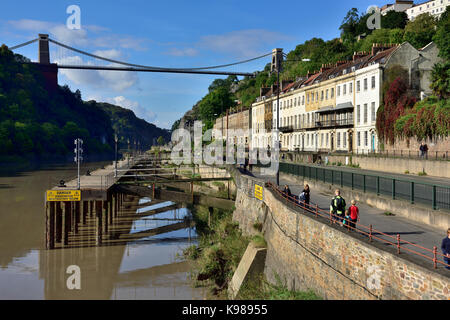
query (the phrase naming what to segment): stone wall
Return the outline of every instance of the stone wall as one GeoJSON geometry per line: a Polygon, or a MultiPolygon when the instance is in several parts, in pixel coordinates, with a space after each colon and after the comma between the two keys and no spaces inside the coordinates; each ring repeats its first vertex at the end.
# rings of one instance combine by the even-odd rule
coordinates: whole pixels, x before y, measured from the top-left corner
{"type": "Polygon", "coordinates": [[[330,224],[324,219],[297,212],[290,205],[266,188],[264,188],[264,201],[257,200],[251,195],[254,183],[262,184],[257,179],[245,177],[234,171],[232,173],[238,186],[238,197],[233,218],[240,223],[243,233],[252,232],[253,223],[258,221],[263,223],[263,230],[268,246],[264,273],[271,283],[276,283],[279,278],[291,289],[300,290],[311,289],[326,299],[450,299],[450,283],[447,271],[441,268],[437,270],[432,269],[431,264],[424,265],[414,262],[405,254],[398,255],[393,248],[388,248],[376,242],[368,243],[367,239],[359,235],[348,233],[341,228],[330,224]]]}

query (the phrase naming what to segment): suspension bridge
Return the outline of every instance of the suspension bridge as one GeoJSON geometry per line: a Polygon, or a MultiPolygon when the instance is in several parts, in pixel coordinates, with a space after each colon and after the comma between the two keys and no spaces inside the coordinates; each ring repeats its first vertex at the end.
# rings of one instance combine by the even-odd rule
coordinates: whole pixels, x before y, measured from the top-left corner
{"type": "Polygon", "coordinates": [[[90,53],[73,47],[50,38],[48,34],[39,34],[38,38],[23,43],[9,48],[13,51],[32,44],[38,41],[38,64],[43,66],[42,70],[44,74],[50,72],[55,72],[59,69],[93,70],[102,71],[117,71],[140,72],[176,73],[193,74],[218,75],[228,75],[254,77],[256,72],[227,71],[223,69],[251,62],[272,55],[272,52],[267,53],[253,58],[226,64],[211,66],[183,68],[176,68],[151,66],[135,64],[113,59],[97,54],[90,53]],[[50,58],[50,43],[56,47],[53,52],[56,56],[55,63],[51,63],[50,58]],[[88,59],[87,62],[83,59],[88,59]]]}

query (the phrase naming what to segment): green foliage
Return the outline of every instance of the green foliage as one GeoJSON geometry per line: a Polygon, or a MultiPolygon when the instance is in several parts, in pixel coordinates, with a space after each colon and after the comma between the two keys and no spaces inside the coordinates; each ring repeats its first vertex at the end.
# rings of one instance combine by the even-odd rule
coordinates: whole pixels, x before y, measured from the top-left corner
{"type": "Polygon", "coordinates": [[[163,145],[165,144],[165,140],[164,137],[160,136],[159,136],[157,140],[158,145],[162,146],[163,145]]]}
{"type": "Polygon", "coordinates": [[[378,29],[373,31],[370,35],[365,38],[359,43],[358,42],[359,51],[363,51],[370,52],[372,48],[373,43],[395,43],[400,44],[403,40],[404,31],[401,29],[378,29]]]}
{"type": "Polygon", "coordinates": [[[450,27],[450,6],[447,6],[445,12],[441,16],[437,24],[436,34],[433,36],[433,40],[439,48],[439,56],[446,60],[447,63],[450,58],[450,39],[449,35],[450,27]]]}
{"type": "Polygon", "coordinates": [[[408,21],[408,18],[406,12],[397,12],[393,10],[390,11],[386,13],[388,14],[381,16],[381,26],[382,28],[391,29],[404,29],[408,21]]]}
{"type": "Polygon", "coordinates": [[[434,65],[432,72],[431,83],[430,87],[433,91],[433,93],[441,99],[446,99],[450,98],[450,61],[448,60],[443,63],[438,63],[434,65]]]}
{"type": "Polygon", "coordinates": [[[395,135],[404,138],[416,137],[421,140],[427,138],[432,138],[437,136],[446,137],[450,134],[450,99],[442,100],[432,96],[416,103],[413,108],[404,115],[398,118],[395,122],[395,135]]]}
{"type": "Polygon", "coordinates": [[[429,14],[425,13],[418,16],[412,21],[408,22],[405,28],[404,41],[407,41],[417,49],[421,48],[425,46],[431,42],[435,33],[435,29],[437,24],[435,18],[429,14]]]}

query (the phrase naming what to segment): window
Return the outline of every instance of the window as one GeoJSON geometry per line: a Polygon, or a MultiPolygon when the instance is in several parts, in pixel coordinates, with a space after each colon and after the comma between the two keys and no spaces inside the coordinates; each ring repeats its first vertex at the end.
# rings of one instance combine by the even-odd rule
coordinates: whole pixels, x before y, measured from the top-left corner
{"type": "Polygon", "coordinates": [[[323,101],[324,97],[324,92],[322,89],[321,94],[321,101],[323,101]]]}
{"type": "Polygon", "coordinates": [[[364,104],[364,109],[363,113],[364,112],[363,116],[364,124],[366,124],[368,119],[367,120],[368,114],[367,114],[368,112],[367,108],[368,108],[367,104],[364,104]]]}
{"type": "Polygon", "coordinates": [[[356,114],[357,124],[361,123],[360,122],[360,105],[357,105],[356,112],[356,114]]]}
{"type": "Polygon", "coordinates": [[[337,96],[340,96],[340,86],[337,86],[337,96]]]}
{"type": "Polygon", "coordinates": [[[360,92],[360,82],[358,79],[357,84],[357,89],[356,87],[357,92],[360,92]]]}
{"type": "Polygon", "coordinates": [[[374,123],[376,119],[375,106],[375,102],[372,102],[371,105],[371,122],[374,123]]]}
{"type": "Polygon", "coordinates": [[[331,98],[335,97],[334,96],[334,88],[332,88],[331,91],[331,98]]]}
{"type": "Polygon", "coordinates": [[[343,146],[345,149],[346,145],[346,132],[343,133],[343,139],[342,137],[343,141],[343,146]]]}
{"type": "Polygon", "coordinates": [[[361,137],[360,132],[357,132],[357,146],[360,147],[361,143],[361,138],[360,140],[361,137]]]}
{"type": "Polygon", "coordinates": [[[364,90],[366,91],[368,88],[368,80],[366,77],[364,80],[364,90]]]}
{"type": "Polygon", "coordinates": [[[324,141],[324,135],[325,134],[321,133],[320,144],[321,147],[323,147],[324,141]]]}
{"type": "Polygon", "coordinates": [[[295,128],[297,128],[297,115],[295,115],[295,128]]]}
{"type": "Polygon", "coordinates": [[[337,147],[340,147],[340,132],[338,132],[337,135],[337,147]]]}
{"type": "Polygon", "coordinates": [[[311,102],[314,102],[314,93],[312,93],[311,96],[311,102]]]}
{"type": "Polygon", "coordinates": [[[329,89],[327,89],[326,92],[326,100],[328,100],[329,94],[329,89]]]}
{"type": "Polygon", "coordinates": [[[281,100],[280,104],[280,108],[281,110],[283,106],[283,102],[281,100]]]}
{"type": "Polygon", "coordinates": [[[297,98],[295,98],[294,101],[294,107],[297,106],[297,98]]]}
{"type": "Polygon", "coordinates": [[[307,97],[307,102],[309,105],[310,96],[308,92],[307,97]]]}
{"type": "Polygon", "coordinates": [[[316,101],[318,101],[318,92],[316,92],[316,101]]]}
{"type": "Polygon", "coordinates": [[[371,88],[374,89],[375,87],[375,76],[372,76],[371,81],[371,88]]]}
{"type": "Polygon", "coordinates": [[[329,139],[329,135],[327,132],[326,137],[326,143],[327,147],[329,145],[328,141],[329,139]]]}
{"type": "Polygon", "coordinates": [[[307,141],[306,145],[309,145],[309,133],[307,136],[307,141]]]}
{"type": "Polygon", "coordinates": [[[349,83],[349,93],[351,94],[353,92],[353,88],[352,83],[349,83]]]}
{"type": "Polygon", "coordinates": [[[302,96],[302,105],[306,104],[305,103],[305,96],[302,96]]]}
{"type": "Polygon", "coordinates": [[[364,139],[366,148],[368,145],[368,133],[366,130],[364,133],[364,139]]]}
{"type": "Polygon", "coordinates": [[[343,86],[343,95],[346,95],[346,87],[347,87],[345,83],[343,86]]]}

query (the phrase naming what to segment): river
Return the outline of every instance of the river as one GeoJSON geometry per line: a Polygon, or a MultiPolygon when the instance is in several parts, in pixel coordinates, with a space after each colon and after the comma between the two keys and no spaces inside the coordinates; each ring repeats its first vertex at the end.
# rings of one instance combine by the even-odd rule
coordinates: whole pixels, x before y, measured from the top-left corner
{"type": "MultiPolygon", "coordinates": [[[[192,287],[189,277],[190,264],[179,257],[182,249],[195,243],[195,228],[187,228],[136,240],[113,246],[83,246],[70,248],[49,250],[45,250],[45,222],[44,201],[45,191],[56,184],[62,179],[68,181],[76,176],[75,165],[49,165],[27,170],[1,170],[0,175],[0,299],[163,299],[167,300],[180,299],[206,299],[206,289],[192,287]],[[81,289],[69,290],[66,284],[69,275],[66,268],[71,265],[75,265],[80,267],[81,289]]],[[[186,207],[159,213],[150,217],[143,217],[133,221],[130,234],[168,224],[172,218],[182,218],[190,213],[186,207]]],[[[150,199],[134,199],[141,205],[130,208],[135,211],[153,209],[168,203],[152,204],[150,199]]],[[[107,164],[103,163],[84,164],[81,171],[93,170],[107,164]]]]}

